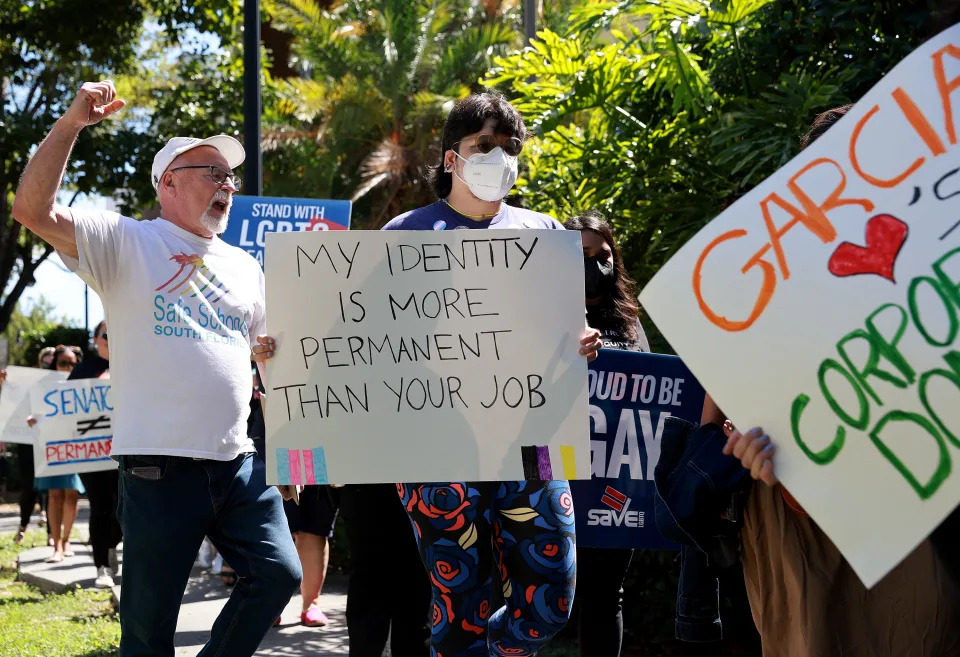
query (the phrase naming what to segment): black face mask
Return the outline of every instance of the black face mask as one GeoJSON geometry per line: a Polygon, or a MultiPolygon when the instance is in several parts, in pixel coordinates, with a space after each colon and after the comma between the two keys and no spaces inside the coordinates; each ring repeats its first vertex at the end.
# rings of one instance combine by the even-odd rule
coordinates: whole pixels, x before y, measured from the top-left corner
{"type": "Polygon", "coordinates": [[[612,262],[601,261],[598,257],[589,257],[584,259],[585,291],[585,297],[589,299],[594,299],[606,296],[612,291],[616,281],[615,269],[612,262]]]}

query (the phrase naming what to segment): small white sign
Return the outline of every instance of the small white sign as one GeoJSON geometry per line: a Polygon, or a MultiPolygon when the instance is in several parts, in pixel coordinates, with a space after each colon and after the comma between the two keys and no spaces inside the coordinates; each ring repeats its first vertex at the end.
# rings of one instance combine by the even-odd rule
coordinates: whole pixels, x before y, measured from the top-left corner
{"type": "Polygon", "coordinates": [[[33,386],[52,384],[66,379],[67,373],[45,369],[13,366],[7,368],[7,379],[0,390],[0,441],[24,444],[34,444],[37,431],[28,426],[26,419],[31,413],[30,391],[33,386]]]}
{"type": "Polygon", "coordinates": [[[48,476],[116,469],[118,463],[110,458],[113,431],[113,418],[114,410],[111,399],[112,384],[110,379],[93,378],[58,382],[35,386],[31,391],[32,413],[37,420],[37,439],[34,445],[35,476],[48,476]]]}

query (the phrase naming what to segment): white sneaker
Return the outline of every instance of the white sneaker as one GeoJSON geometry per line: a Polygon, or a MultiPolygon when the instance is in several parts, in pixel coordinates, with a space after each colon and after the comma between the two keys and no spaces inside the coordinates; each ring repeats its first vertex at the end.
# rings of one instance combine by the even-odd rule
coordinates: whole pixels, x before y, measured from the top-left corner
{"type": "Polygon", "coordinates": [[[115,573],[119,571],[118,557],[116,548],[110,548],[108,551],[108,560],[109,568],[115,573]]]}
{"type": "Polygon", "coordinates": [[[97,588],[111,588],[115,585],[113,577],[114,572],[109,566],[101,566],[98,570],[98,575],[95,581],[94,586],[97,588]]]}

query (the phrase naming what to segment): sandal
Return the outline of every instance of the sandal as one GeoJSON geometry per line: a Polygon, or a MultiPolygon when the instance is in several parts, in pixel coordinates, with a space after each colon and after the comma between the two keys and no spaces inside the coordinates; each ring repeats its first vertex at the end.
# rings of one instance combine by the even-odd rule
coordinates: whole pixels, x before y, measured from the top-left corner
{"type": "Polygon", "coordinates": [[[22,545],[25,539],[25,527],[20,527],[16,534],[14,538],[14,543],[18,545],[22,545]]]}
{"type": "Polygon", "coordinates": [[[63,555],[65,557],[71,557],[75,556],[75,553],[69,543],[68,541],[64,546],[64,550],[63,555]]]}

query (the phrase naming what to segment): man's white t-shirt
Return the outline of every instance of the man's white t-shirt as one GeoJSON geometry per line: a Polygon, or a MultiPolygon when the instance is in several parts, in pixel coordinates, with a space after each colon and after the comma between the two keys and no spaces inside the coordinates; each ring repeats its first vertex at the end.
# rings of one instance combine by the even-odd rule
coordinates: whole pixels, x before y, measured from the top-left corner
{"type": "Polygon", "coordinates": [[[250,349],[258,334],[265,333],[264,276],[255,258],[215,237],[204,239],[163,219],[142,222],[110,212],[73,211],[79,260],[60,254],[66,264],[99,293],[106,309],[115,405],[112,455],[164,455],[230,460],[240,453],[254,451],[246,426],[252,392],[250,349]]]}

